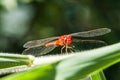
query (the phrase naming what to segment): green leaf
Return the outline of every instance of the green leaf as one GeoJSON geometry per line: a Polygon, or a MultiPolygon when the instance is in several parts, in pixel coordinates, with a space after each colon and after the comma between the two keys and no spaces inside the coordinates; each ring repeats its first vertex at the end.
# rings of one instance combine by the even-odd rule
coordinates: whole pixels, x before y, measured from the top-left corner
{"type": "MultiPolygon", "coordinates": [[[[119,43],[109,46],[96,49],[82,52],[78,52],[73,54],[67,55],[59,55],[59,58],[55,56],[51,56],[53,57],[55,61],[51,60],[51,63],[46,63],[39,64],[36,68],[36,64],[33,68],[34,69],[29,70],[26,72],[22,72],[17,74],[13,74],[9,76],[2,78],[2,80],[78,80],[90,75],[92,75],[97,72],[99,72],[104,69],[120,61],[120,43],[119,43]]],[[[44,58],[41,59],[44,61],[44,58]]],[[[48,59],[49,61],[49,57],[48,55],[48,59]]],[[[45,59],[46,61],[46,58],[45,59]]]]}
{"type": "Polygon", "coordinates": [[[91,76],[91,79],[94,80],[106,80],[105,76],[104,75],[103,71],[101,71],[97,73],[93,73],[91,76]]]}
{"type": "Polygon", "coordinates": [[[26,55],[13,54],[1,53],[0,54],[0,69],[8,68],[18,66],[24,65],[28,65],[28,66],[32,65],[34,58],[35,57],[28,55],[30,56],[26,55]]]}

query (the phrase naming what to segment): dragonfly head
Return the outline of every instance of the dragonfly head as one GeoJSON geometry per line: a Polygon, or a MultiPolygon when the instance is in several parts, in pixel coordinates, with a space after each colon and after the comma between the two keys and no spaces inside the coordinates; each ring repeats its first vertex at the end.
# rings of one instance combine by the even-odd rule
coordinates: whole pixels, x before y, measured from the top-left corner
{"type": "Polygon", "coordinates": [[[72,36],[68,35],[63,35],[65,36],[60,36],[59,39],[62,43],[64,46],[65,44],[70,45],[72,42],[72,36]]]}

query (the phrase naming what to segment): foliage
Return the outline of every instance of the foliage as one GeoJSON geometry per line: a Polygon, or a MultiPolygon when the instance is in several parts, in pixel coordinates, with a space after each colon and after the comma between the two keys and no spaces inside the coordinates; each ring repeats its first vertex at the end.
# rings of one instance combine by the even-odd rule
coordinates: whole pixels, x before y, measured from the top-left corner
{"type": "MultiPolygon", "coordinates": [[[[49,61],[49,63],[44,62],[42,64],[40,59],[35,59],[40,61],[38,62],[40,63],[36,63],[38,64],[37,66],[34,62],[32,69],[24,72],[16,73],[18,74],[13,74],[9,76],[2,78],[2,80],[36,80],[34,79],[47,80],[78,80],[85,77],[90,75],[94,75],[104,69],[120,61],[120,43],[119,43],[109,46],[96,49],[82,52],[80,52],[68,55],[58,55],[58,57],[56,56],[47,56],[45,57],[49,60],[54,58],[54,62],[53,60],[49,61]],[[53,58],[50,58],[51,57],[53,58]]],[[[92,80],[105,80],[102,78],[100,79],[94,76],[92,80]]],[[[42,58],[43,61],[46,61],[46,59],[42,58]]]]}

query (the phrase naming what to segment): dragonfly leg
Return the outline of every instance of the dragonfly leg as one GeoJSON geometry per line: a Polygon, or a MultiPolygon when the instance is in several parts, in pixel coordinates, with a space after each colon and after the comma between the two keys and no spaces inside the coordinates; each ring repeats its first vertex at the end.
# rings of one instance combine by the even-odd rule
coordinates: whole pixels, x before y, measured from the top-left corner
{"type": "Polygon", "coordinates": [[[64,46],[67,48],[65,48],[66,54],[68,54],[68,47],[69,49],[68,45],[64,46]]]}
{"type": "Polygon", "coordinates": [[[71,47],[67,45],[65,45],[61,48],[61,52],[62,54],[64,47],[65,49],[66,54],[68,54],[68,50],[73,53],[74,51],[75,50],[71,47]]]}
{"type": "Polygon", "coordinates": [[[74,47],[68,47],[70,52],[73,53],[75,52],[73,48],[74,47]]]}
{"type": "Polygon", "coordinates": [[[64,48],[66,47],[64,45],[61,49],[61,53],[62,53],[64,48]]]}
{"type": "Polygon", "coordinates": [[[74,53],[74,50],[70,47],[69,49],[71,53],[74,53]]]}
{"type": "Polygon", "coordinates": [[[73,53],[73,51],[72,47],[71,47],[67,45],[66,46],[66,52],[68,55],[68,50],[73,53]]]}

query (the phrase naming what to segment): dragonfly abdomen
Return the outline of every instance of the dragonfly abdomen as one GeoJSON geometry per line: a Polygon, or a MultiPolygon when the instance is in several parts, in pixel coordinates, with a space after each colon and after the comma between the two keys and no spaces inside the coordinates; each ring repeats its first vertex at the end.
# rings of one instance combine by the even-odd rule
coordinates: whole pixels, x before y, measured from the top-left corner
{"type": "Polygon", "coordinates": [[[56,41],[54,41],[52,42],[46,43],[45,45],[46,47],[51,46],[56,46],[56,41]]]}

